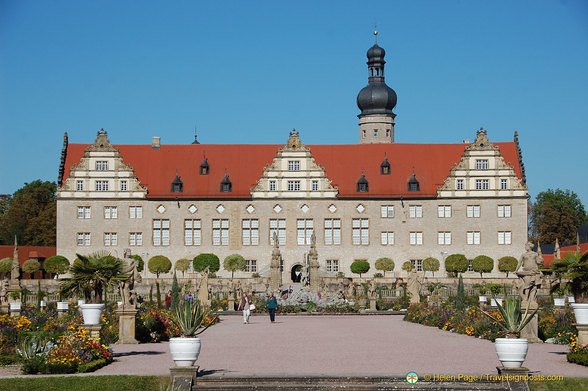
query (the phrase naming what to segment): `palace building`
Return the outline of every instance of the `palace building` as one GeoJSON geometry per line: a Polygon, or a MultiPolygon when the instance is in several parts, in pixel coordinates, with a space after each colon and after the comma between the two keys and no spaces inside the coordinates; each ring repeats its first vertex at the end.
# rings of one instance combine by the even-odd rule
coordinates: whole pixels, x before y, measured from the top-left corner
{"type": "MultiPolygon", "coordinates": [[[[377,272],[373,262],[382,256],[395,260],[395,274],[400,275],[403,261],[411,261],[421,271],[423,258],[434,257],[441,261],[440,275],[444,275],[443,259],[449,254],[460,253],[471,259],[479,255],[488,255],[496,261],[503,256],[517,256],[523,252],[527,237],[527,190],[521,152],[516,132],[512,142],[491,142],[485,129],[478,130],[474,141],[452,144],[402,144],[394,142],[396,93],[386,85],[384,77],[385,51],[376,44],[368,50],[368,85],[358,93],[359,143],[350,145],[304,145],[302,135],[293,129],[284,145],[191,144],[169,145],[156,136],[150,144],[126,145],[111,144],[106,131],[99,131],[93,144],[72,144],[65,134],[57,192],[57,253],[74,260],[75,254],[106,250],[121,258],[125,247],[147,259],[164,254],[174,263],[181,258],[191,259],[201,253],[215,253],[221,260],[218,276],[227,277],[231,274],[222,269],[222,261],[227,255],[239,253],[247,260],[246,270],[234,276],[247,277],[254,273],[269,277],[274,231],[278,238],[283,260],[282,280],[286,283],[295,277],[294,268],[304,262],[315,232],[321,276],[335,276],[339,271],[351,277],[350,265],[354,260],[365,259],[372,265],[367,277],[377,272]]],[[[495,265],[494,276],[501,275],[495,265]]]]}

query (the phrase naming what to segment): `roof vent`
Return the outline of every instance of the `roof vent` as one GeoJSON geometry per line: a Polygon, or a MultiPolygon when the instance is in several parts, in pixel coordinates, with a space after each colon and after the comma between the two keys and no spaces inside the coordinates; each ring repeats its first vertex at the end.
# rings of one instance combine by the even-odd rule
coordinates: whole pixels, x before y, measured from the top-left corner
{"type": "Polygon", "coordinates": [[[160,137],[153,137],[152,140],[152,149],[160,149],[160,137]]]}

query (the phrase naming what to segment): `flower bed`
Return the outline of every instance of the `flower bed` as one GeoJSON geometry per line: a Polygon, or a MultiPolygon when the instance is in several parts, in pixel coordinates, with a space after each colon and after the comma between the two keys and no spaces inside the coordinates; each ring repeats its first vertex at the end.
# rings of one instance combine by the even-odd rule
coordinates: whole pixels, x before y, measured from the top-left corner
{"type": "Polygon", "coordinates": [[[577,343],[577,336],[573,335],[570,342],[570,351],[567,355],[567,360],[570,362],[586,366],[588,366],[588,345],[578,346],[577,343]]]}

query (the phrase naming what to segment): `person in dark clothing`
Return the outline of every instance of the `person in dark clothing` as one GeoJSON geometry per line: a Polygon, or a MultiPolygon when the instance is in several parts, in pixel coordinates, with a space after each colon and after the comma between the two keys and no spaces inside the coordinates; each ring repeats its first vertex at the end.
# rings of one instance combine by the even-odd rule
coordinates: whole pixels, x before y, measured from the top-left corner
{"type": "Polygon", "coordinates": [[[266,301],[266,308],[268,309],[271,322],[274,323],[275,321],[275,316],[276,310],[278,306],[277,300],[271,292],[269,297],[266,301]]]}

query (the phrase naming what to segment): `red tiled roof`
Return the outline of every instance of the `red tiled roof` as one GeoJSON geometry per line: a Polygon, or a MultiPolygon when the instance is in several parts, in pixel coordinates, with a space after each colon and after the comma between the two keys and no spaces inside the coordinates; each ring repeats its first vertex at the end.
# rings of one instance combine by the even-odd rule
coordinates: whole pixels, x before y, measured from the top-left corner
{"type": "MultiPolygon", "coordinates": [[[[560,256],[563,258],[564,255],[568,253],[575,253],[576,251],[576,245],[572,245],[568,246],[562,247],[560,249],[560,256]]],[[[555,254],[542,254],[543,258],[545,262],[544,263],[545,267],[549,267],[550,263],[554,260],[555,256],[555,254]]],[[[580,246],[580,253],[584,253],[588,252],[588,243],[581,243],[580,246]]]]}
{"type": "MultiPolygon", "coordinates": [[[[124,161],[132,167],[141,184],[148,188],[148,198],[250,198],[250,188],[254,187],[261,176],[266,165],[271,163],[281,145],[189,144],[185,145],[162,145],[159,150],[152,149],[151,145],[115,145],[119,150],[124,161]],[[220,193],[220,183],[225,174],[225,168],[232,183],[232,193],[220,193]],[[171,184],[176,174],[176,169],[183,183],[183,193],[171,193],[171,184]],[[205,154],[210,166],[210,175],[199,175],[199,169],[205,154]]],[[[436,197],[437,186],[441,185],[449,174],[452,165],[459,162],[467,144],[393,144],[308,145],[316,163],[324,167],[327,176],[338,189],[340,198],[421,197],[436,197]],[[356,183],[363,171],[369,183],[369,193],[356,193],[356,183]],[[416,177],[420,183],[420,192],[407,192],[407,183],[413,172],[413,166],[416,177]],[[380,175],[380,165],[386,156],[391,166],[391,175],[380,175]]],[[[69,143],[65,164],[64,181],[68,176],[72,165],[79,162],[88,144],[69,143]]],[[[506,162],[512,164],[519,179],[521,174],[514,142],[496,143],[506,162]]]]}
{"type": "MultiPolygon", "coordinates": [[[[18,249],[19,259],[19,263],[22,265],[27,260],[31,258],[48,258],[52,256],[56,255],[56,247],[38,246],[19,246],[18,249]]],[[[0,259],[9,258],[13,258],[14,252],[14,245],[0,245],[0,259]]]]}

